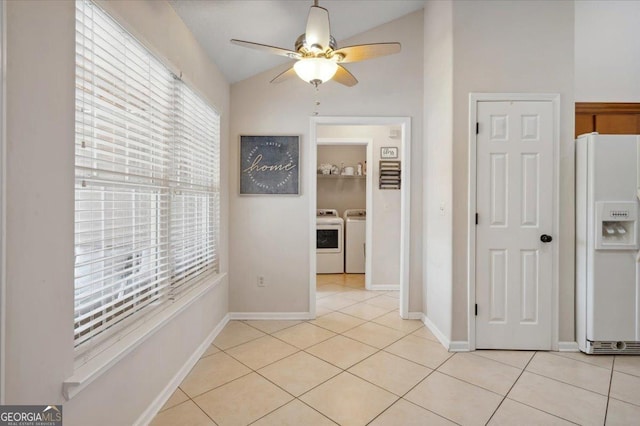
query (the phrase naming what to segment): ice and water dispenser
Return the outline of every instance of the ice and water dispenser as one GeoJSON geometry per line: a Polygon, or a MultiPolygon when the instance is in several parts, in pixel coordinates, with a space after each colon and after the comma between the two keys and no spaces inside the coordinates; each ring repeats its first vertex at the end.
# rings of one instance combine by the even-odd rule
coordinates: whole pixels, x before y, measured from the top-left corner
{"type": "Polygon", "coordinates": [[[638,202],[602,202],[596,202],[596,250],[638,250],[637,226],[638,202]]]}

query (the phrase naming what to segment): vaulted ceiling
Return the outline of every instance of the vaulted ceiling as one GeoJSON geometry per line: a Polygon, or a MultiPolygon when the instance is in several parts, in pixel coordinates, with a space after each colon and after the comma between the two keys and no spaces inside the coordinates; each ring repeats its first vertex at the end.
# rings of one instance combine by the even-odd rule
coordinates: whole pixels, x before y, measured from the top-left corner
{"type": "MultiPolygon", "coordinates": [[[[297,37],[304,33],[309,9],[314,3],[310,0],[170,0],[170,3],[230,83],[235,83],[289,61],[287,58],[263,53],[231,44],[229,40],[233,38],[265,44],[294,50],[294,44],[297,37]]],[[[423,8],[425,0],[320,0],[319,5],[329,10],[332,34],[339,44],[343,40],[423,8]]],[[[394,40],[370,40],[371,43],[382,42],[394,40]]]]}

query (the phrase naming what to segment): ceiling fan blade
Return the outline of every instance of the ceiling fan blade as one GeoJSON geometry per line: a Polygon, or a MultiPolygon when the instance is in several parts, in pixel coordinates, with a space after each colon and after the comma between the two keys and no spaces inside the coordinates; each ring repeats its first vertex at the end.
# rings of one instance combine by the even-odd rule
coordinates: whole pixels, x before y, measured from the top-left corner
{"type": "Polygon", "coordinates": [[[307,22],[305,37],[307,48],[311,50],[315,46],[323,52],[330,44],[330,30],[329,15],[327,10],[318,6],[311,6],[307,22]]]}
{"type": "Polygon", "coordinates": [[[336,73],[332,79],[337,82],[346,86],[351,87],[357,84],[358,81],[347,69],[340,65],[339,65],[336,73]]]}
{"type": "Polygon", "coordinates": [[[270,83],[272,83],[277,84],[296,76],[295,69],[292,67],[281,73],[271,80],[270,83]]]}
{"type": "Polygon", "coordinates": [[[392,42],[388,43],[384,43],[368,44],[349,46],[341,48],[334,52],[333,55],[338,55],[343,58],[337,62],[344,63],[357,62],[397,53],[401,51],[401,44],[396,42],[392,42]]]}
{"type": "Polygon", "coordinates": [[[288,57],[292,59],[298,59],[302,56],[298,53],[290,50],[272,46],[257,43],[234,39],[232,39],[231,43],[241,46],[265,52],[266,53],[274,54],[288,57]]]}

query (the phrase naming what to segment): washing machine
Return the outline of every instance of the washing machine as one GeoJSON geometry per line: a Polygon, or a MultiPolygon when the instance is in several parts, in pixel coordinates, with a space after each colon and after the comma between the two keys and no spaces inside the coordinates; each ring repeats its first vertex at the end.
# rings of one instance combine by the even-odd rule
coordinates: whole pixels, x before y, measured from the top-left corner
{"type": "Polygon", "coordinates": [[[323,274],[344,273],[344,220],[338,216],[337,210],[333,209],[317,209],[317,225],[316,239],[317,255],[316,273],[323,274]]]}
{"type": "Polygon", "coordinates": [[[344,211],[345,235],[345,273],[365,274],[366,235],[366,209],[349,209],[344,211]]]}

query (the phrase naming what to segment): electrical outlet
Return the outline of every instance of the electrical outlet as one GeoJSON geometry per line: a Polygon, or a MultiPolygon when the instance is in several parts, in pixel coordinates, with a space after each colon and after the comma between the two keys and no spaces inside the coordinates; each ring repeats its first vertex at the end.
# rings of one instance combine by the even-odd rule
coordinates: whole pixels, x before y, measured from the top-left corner
{"type": "Polygon", "coordinates": [[[264,276],[258,276],[257,279],[257,286],[260,287],[265,287],[265,280],[264,276]]]}

